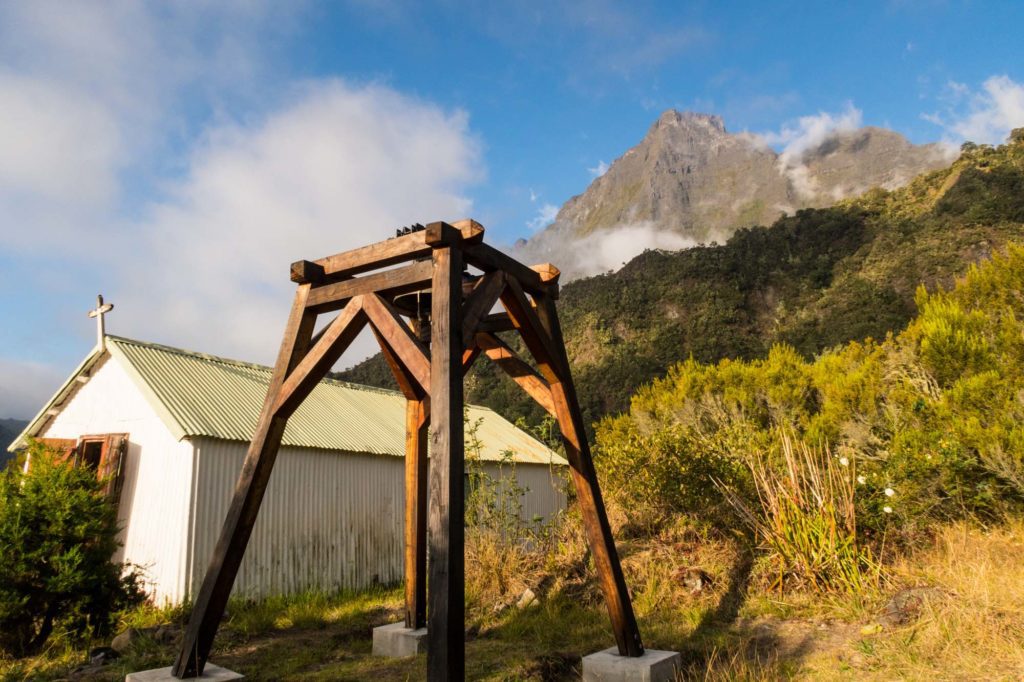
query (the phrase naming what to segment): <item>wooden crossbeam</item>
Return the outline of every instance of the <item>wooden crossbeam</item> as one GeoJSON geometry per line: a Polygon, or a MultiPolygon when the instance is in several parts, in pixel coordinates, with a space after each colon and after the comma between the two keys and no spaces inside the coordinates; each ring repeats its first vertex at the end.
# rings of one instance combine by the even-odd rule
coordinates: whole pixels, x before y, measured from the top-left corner
{"type": "Polygon", "coordinates": [[[351,300],[337,317],[325,329],[317,342],[288,376],[281,386],[278,397],[273,409],[277,416],[289,417],[302,401],[338,360],[344,351],[352,342],[366,324],[367,317],[363,310],[364,299],[361,295],[351,300]]]}
{"type": "Polygon", "coordinates": [[[477,331],[496,333],[511,331],[515,330],[515,325],[506,312],[494,313],[488,315],[481,319],[477,326],[477,331]]]}
{"type": "Polygon", "coordinates": [[[532,293],[547,293],[553,288],[557,290],[557,283],[547,284],[541,278],[540,274],[507,255],[487,244],[481,243],[465,246],[465,260],[469,263],[486,272],[497,271],[502,271],[509,277],[518,281],[521,286],[532,293]]]}
{"type": "Polygon", "coordinates": [[[431,253],[432,245],[428,239],[436,238],[436,233],[431,231],[435,226],[444,225],[458,230],[463,241],[474,243],[483,239],[484,227],[472,220],[463,220],[451,225],[439,222],[429,224],[426,230],[419,231],[312,261],[299,261],[291,265],[290,278],[299,283],[324,281],[329,282],[427,256],[431,253]]]}
{"type": "Polygon", "coordinates": [[[432,277],[432,265],[428,262],[417,262],[403,267],[323,285],[312,288],[307,305],[309,309],[317,313],[327,312],[343,308],[351,298],[358,295],[377,294],[392,296],[422,289],[428,286],[432,277]]]}
{"type": "Polygon", "coordinates": [[[548,413],[557,418],[557,414],[552,399],[549,385],[529,364],[524,361],[506,344],[500,339],[492,334],[480,332],[476,336],[476,345],[483,350],[484,354],[500,368],[548,413]]]}
{"type": "Polygon", "coordinates": [[[368,295],[363,302],[363,307],[373,326],[386,343],[390,350],[412,378],[417,382],[425,394],[430,388],[430,357],[426,348],[420,343],[395,309],[377,295],[368,295]]]}

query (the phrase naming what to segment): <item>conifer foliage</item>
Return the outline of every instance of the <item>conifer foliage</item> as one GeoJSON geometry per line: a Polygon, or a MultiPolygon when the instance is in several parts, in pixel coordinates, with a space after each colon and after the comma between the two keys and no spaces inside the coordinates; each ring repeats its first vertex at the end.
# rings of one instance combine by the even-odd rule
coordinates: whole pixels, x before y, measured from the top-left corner
{"type": "Polygon", "coordinates": [[[136,573],[122,574],[122,567],[111,561],[117,546],[117,510],[106,498],[93,470],[65,464],[39,443],[31,445],[29,472],[11,467],[0,476],[0,584],[0,648],[15,657],[36,654],[56,629],[74,639],[107,632],[117,610],[143,600],[136,573]]]}

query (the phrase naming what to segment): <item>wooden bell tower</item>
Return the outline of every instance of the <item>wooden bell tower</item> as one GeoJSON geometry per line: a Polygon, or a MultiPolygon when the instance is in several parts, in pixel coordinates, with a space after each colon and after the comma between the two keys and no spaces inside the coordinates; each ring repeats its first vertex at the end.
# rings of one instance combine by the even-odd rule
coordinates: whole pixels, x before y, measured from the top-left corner
{"type": "Polygon", "coordinates": [[[644,651],[600,492],[556,312],[559,270],[550,265],[528,267],[483,242],[484,228],[471,219],[450,224],[442,222],[408,228],[394,238],[314,261],[300,261],[291,265],[291,278],[298,286],[263,408],[220,536],[195,604],[173,672],[178,679],[201,676],[266,489],[288,419],[366,325],[370,326],[407,400],[405,484],[405,616],[407,628],[428,627],[428,680],[462,679],[464,675],[464,490],[463,376],[481,353],[495,363],[557,420],[620,655],[637,657],[644,651]],[[521,359],[497,334],[514,331],[520,335],[538,369],[521,359]],[[318,315],[340,311],[317,335],[313,331],[318,315]],[[490,313],[500,301],[505,312],[490,313]],[[483,274],[468,275],[469,265],[483,274]],[[427,459],[427,438],[432,456],[427,459]]]}

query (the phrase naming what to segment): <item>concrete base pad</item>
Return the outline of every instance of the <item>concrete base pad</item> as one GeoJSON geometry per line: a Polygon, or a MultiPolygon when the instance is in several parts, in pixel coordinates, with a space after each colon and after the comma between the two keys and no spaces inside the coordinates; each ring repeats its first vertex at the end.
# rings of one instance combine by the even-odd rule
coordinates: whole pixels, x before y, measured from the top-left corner
{"type": "MultiPolygon", "coordinates": [[[[181,682],[172,675],[172,667],[130,673],[125,677],[125,682],[181,682]]],[[[207,662],[202,676],[198,678],[190,678],[204,682],[223,682],[241,680],[245,679],[244,675],[223,668],[207,662]]]]}
{"type": "Polygon", "coordinates": [[[372,651],[373,655],[394,658],[413,656],[426,650],[427,640],[427,628],[422,628],[414,630],[406,627],[404,621],[374,628],[372,651]]]}
{"type": "Polygon", "coordinates": [[[582,658],[582,679],[587,682],[662,682],[674,680],[676,670],[681,668],[681,657],[679,653],[670,651],[646,650],[641,657],[628,657],[619,655],[617,647],[613,647],[582,658]]]}

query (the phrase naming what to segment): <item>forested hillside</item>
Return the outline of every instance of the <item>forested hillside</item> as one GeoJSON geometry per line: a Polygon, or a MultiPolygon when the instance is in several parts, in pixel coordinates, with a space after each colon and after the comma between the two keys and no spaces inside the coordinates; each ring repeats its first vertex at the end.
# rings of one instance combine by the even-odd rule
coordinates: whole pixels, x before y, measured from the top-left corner
{"type": "MultiPolygon", "coordinates": [[[[805,358],[852,339],[880,338],[904,328],[915,312],[914,295],[920,283],[930,290],[949,284],[969,266],[1024,234],[1024,131],[1017,131],[1012,142],[996,148],[966,144],[960,159],[949,168],[925,174],[897,191],[876,190],[831,208],[803,210],[770,226],[739,230],[725,245],[711,245],[678,252],[646,252],[616,272],[572,282],[563,287],[559,305],[567,345],[588,423],[626,408],[637,387],[665,374],[671,365],[691,357],[700,362],[764,357],[775,342],[786,342],[805,358]]],[[[514,385],[485,362],[478,362],[467,382],[468,400],[490,406],[510,417],[539,421],[543,414],[514,385]]],[[[342,374],[349,381],[390,386],[390,376],[378,356],[342,374]]]]}

